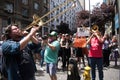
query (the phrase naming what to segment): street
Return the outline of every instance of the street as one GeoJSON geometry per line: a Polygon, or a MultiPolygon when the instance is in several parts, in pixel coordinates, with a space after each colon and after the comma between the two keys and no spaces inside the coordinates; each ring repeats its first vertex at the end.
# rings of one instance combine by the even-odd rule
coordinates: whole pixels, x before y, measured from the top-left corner
{"type": "MultiPolygon", "coordinates": [[[[119,59],[118,66],[116,67],[114,67],[114,62],[112,61],[110,62],[110,66],[106,68],[105,66],[103,72],[104,70],[104,80],[120,80],[120,61],[119,59]]],[[[36,74],[36,80],[50,80],[50,78],[48,74],[47,75],[46,71],[41,71],[40,68],[39,64],[36,64],[38,70],[36,74]]],[[[67,71],[63,72],[62,70],[58,70],[57,74],[57,78],[59,78],[56,80],[67,80],[67,71]]],[[[83,69],[79,71],[80,73],[81,80],[83,80],[82,74],[84,70],[83,69]]],[[[98,73],[96,73],[96,80],[99,80],[98,75],[98,73]]],[[[60,61],[58,65],[60,69],[61,69],[60,65],[61,67],[61,63],[60,61]]],[[[45,69],[45,66],[44,67],[45,69]]]]}

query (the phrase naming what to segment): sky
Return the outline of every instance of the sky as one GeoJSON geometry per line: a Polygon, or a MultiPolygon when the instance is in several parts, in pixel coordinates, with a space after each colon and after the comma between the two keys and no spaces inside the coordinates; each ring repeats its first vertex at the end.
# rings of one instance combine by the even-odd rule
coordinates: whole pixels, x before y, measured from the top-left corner
{"type": "Polygon", "coordinates": [[[85,0],[85,6],[86,8],[84,9],[89,10],[89,1],[90,1],[90,9],[92,10],[94,5],[97,5],[95,4],[100,3],[100,5],[103,1],[103,0],[85,0]]]}

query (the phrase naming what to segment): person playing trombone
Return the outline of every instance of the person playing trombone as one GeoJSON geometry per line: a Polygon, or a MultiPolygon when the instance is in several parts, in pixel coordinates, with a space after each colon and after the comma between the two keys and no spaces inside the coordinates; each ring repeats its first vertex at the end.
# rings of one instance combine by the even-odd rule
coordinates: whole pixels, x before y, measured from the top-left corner
{"type": "Polygon", "coordinates": [[[96,76],[96,71],[95,73],[96,69],[96,65],[98,70],[99,76],[99,80],[103,80],[103,58],[102,51],[102,47],[104,40],[102,37],[101,33],[97,30],[95,31],[93,31],[93,33],[88,40],[87,43],[89,43],[90,47],[89,54],[88,53],[89,60],[89,64],[91,68],[92,79],[90,80],[95,80],[96,76]]]}
{"type": "Polygon", "coordinates": [[[33,27],[29,33],[26,33],[20,30],[18,26],[19,25],[13,24],[9,25],[5,28],[5,34],[6,40],[3,42],[2,47],[3,57],[4,57],[6,68],[5,66],[7,73],[7,80],[35,80],[35,76],[34,75],[35,71],[35,67],[32,54],[31,51],[31,49],[33,49],[38,45],[38,41],[34,36],[36,32],[39,28],[38,26],[33,27]],[[31,43],[28,42],[32,41],[31,42],[31,43]]]}

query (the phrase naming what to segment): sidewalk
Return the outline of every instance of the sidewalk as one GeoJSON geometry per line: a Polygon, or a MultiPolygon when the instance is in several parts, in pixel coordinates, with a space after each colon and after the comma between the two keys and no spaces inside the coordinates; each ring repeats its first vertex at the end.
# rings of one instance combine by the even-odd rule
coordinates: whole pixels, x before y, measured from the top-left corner
{"type": "MultiPolygon", "coordinates": [[[[104,80],[120,80],[120,61],[119,59],[118,66],[116,67],[114,67],[114,62],[112,61],[110,62],[110,66],[106,68],[105,66],[103,72],[104,70],[104,80]]],[[[47,75],[46,71],[41,71],[40,68],[39,64],[36,64],[38,70],[36,74],[36,80],[50,80],[50,78],[48,74],[47,75]]],[[[56,80],[67,80],[67,71],[63,72],[62,70],[58,70],[57,74],[57,78],[59,78],[56,80]]],[[[81,80],[83,80],[82,75],[82,74],[84,70],[81,70],[80,72],[81,80]]],[[[96,74],[96,80],[99,80],[98,75],[98,71],[96,74]]],[[[61,62],[59,62],[59,65],[58,63],[60,69],[61,69],[60,65],[61,67],[61,62]]],[[[45,70],[45,65],[44,68],[45,70]]]]}

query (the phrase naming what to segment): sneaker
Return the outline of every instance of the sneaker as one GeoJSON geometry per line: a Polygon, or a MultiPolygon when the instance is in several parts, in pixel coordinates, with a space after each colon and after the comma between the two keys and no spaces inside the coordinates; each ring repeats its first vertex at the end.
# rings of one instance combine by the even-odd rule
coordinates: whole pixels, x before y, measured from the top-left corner
{"type": "Polygon", "coordinates": [[[44,71],[44,69],[42,68],[39,69],[42,71],[44,71]]]}

